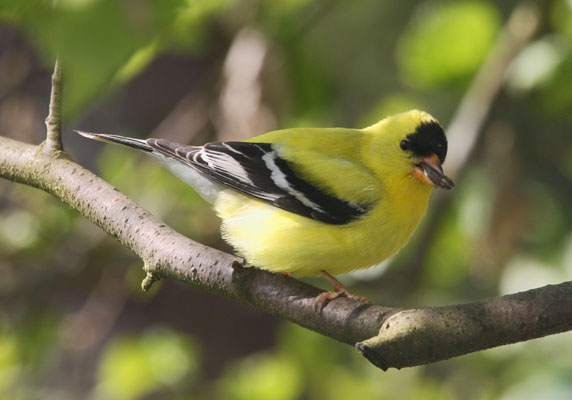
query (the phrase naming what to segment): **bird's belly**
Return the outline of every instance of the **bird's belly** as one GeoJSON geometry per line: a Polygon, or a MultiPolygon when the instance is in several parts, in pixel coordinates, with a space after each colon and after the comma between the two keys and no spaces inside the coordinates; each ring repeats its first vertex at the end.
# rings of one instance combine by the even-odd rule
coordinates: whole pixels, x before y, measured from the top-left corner
{"type": "Polygon", "coordinates": [[[275,272],[289,272],[299,276],[315,275],[320,270],[325,270],[332,274],[339,274],[376,265],[397,252],[408,240],[425,212],[426,204],[417,212],[404,212],[387,206],[383,209],[373,208],[369,217],[344,225],[329,225],[294,214],[229,190],[221,192],[215,204],[216,211],[223,220],[221,229],[223,236],[249,264],[275,272]]]}

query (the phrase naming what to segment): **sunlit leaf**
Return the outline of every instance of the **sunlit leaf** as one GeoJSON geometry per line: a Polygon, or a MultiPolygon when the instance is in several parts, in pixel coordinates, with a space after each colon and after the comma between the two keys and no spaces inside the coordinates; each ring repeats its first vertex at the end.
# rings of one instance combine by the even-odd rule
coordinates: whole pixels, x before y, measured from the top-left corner
{"type": "Polygon", "coordinates": [[[5,246],[13,250],[24,248],[30,246],[37,239],[38,233],[38,225],[36,220],[33,215],[25,211],[17,210],[11,210],[11,212],[0,215],[0,239],[3,247],[5,246]]]}
{"type": "Polygon", "coordinates": [[[206,39],[201,29],[209,22],[209,17],[222,10],[230,1],[224,0],[215,1],[193,0],[162,0],[127,2],[111,0],[65,0],[60,2],[29,0],[14,4],[0,4],[0,18],[16,22],[24,26],[46,57],[46,65],[52,64],[56,54],[60,57],[65,76],[65,90],[63,98],[64,115],[68,118],[75,114],[98,96],[115,88],[116,84],[121,83],[132,77],[151,61],[160,51],[175,47],[179,49],[191,50],[206,39]]]}
{"type": "Polygon", "coordinates": [[[221,398],[232,400],[293,400],[299,398],[301,387],[301,377],[300,372],[295,365],[285,358],[259,354],[251,356],[238,363],[234,366],[226,373],[221,386],[222,393],[221,398]]]}
{"type": "Polygon", "coordinates": [[[517,256],[508,263],[504,270],[500,281],[499,290],[501,295],[516,293],[551,284],[556,284],[563,281],[564,275],[553,266],[543,262],[533,259],[529,257],[517,256]]]}
{"type": "Polygon", "coordinates": [[[155,380],[148,362],[148,358],[138,341],[134,338],[121,338],[109,344],[102,356],[99,368],[99,385],[97,389],[100,394],[100,398],[123,400],[135,399],[158,389],[159,383],[155,380]]]}
{"type": "Polygon", "coordinates": [[[0,394],[11,387],[16,381],[21,371],[20,361],[18,356],[17,341],[13,335],[8,333],[0,334],[0,394]]]}
{"type": "Polygon", "coordinates": [[[500,28],[500,21],[499,14],[495,6],[487,2],[450,2],[443,4],[431,2],[425,2],[419,7],[416,15],[399,40],[397,50],[397,58],[404,81],[414,87],[429,88],[469,78],[478,68],[486,56],[500,28]]]}
{"type": "Polygon", "coordinates": [[[197,355],[194,347],[187,337],[183,337],[171,330],[162,328],[150,330],[140,337],[132,336],[127,336],[116,339],[109,344],[102,355],[99,367],[99,380],[96,393],[98,398],[123,400],[136,399],[167,386],[177,385],[196,372],[198,366],[197,355]]]}
{"type": "Polygon", "coordinates": [[[507,71],[506,83],[513,92],[524,92],[535,88],[546,83],[557,70],[557,68],[564,60],[569,50],[565,41],[560,36],[549,36],[541,39],[530,44],[521,51],[514,59],[507,71]]]}

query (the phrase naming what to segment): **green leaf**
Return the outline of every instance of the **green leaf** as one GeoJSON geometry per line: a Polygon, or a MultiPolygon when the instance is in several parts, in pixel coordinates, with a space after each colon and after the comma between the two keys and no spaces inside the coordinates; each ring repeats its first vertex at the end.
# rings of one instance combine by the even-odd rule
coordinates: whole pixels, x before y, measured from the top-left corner
{"type": "Polygon", "coordinates": [[[446,5],[436,5],[432,2],[423,4],[418,10],[418,14],[409,25],[398,42],[397,53],[397,58],[403,81],[412,87],[431,88],[458,81],[467,81],[470,76],[474,74],[487,55],[500,29],[500,18],[497,9],[491,4],[484,2],[451,2],[446,5]]]}
{"type": "Polygon", "coordinates": [[[161,388],[178,385],[184,382],[186,378],[193,375],[198,369],[198,359],[194,345],[188,338],[166,328],[157,328],[148,331],[139,338],[135,336],[127,336],[112,340],[104,351],[99,367],[99,384],[96,390],[98,398],[124,400],[136,399],[156,391],[161,388]]]}
{"type": "Polygon", "coordinates": [[[202,32],[212,16],[224,9],[229,4],[229,0],[208,1],[204,0],[156,0],[127,2],[112,0],[74,0],[50,1],[33,0],[5,1],[0,3],[0,18],[23,27],[45,56],[47,65],[50,69],[57,54],[60,59],[64,76],[63,115],[70,119],[96,98],[116,88],[118,83],[124,83],[148,65],[163,50],[175,48],[192,52],[206,37],[202,32]]]}
{"type": "Polygon", "coordinates": [[[301,391],[301,382],[302,378],[299,371],[293,363],[282,357],[276,357],[269,355],[254,355],[243,360],[228,371],[221,385],[222,396],[219,398],[242,400],[291,400],[298,399],[301,391]]]}

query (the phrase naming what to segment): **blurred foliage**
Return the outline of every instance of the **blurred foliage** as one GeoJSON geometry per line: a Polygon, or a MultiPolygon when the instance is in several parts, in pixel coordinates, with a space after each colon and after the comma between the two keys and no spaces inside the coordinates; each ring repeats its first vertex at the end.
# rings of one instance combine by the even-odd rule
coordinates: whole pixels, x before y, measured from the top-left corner
{"type": "Polygon", "coordinates": [[[487,55],[500,28],[499,12],[492,3],[484,2],[459,2],[440,5],[433,3],[426,4],[417,11],[412,21],[399,40],[397,58],[402,70],[405,81],[415,86],[431,88],[460,80],[467,82],[476,71],[487,55]]]}
{"type": "Polygon", "coordinates": [[[64,98],[64,113],[68,118],[76,114],[98,95],[109,92],[118,84],[126,81],[142,70],[160,51],[180,49],[186,51],[195,49],[205,44],[203,31],[208,23],[210,15],[219,12],[228,4],[229,0],[159,0],[135,2],[108,0],[65,0],[59,1],[37,0],[24,0],[17,2],[8,2],[0,10],[0,16],[23,27],[50,59],[58,53],[66,75],[66,94],[64,98]]]}
{"type": "MultiPolygon", "coordinates": [[[[35,143],[42,141],[50,68],[57,53],[65,69],[65,145],[78,160],[182,233],[205,244],[231,251],[218,234],[218,221],[205,203],[191,190],[147,158],[121,148],[97,145],[70,134],[71,129],[103,130],[140,137],[151,135],[181,142],[199,143],[225,135],[226,140],[238,137],[238,126],[253,134],[276,127],[309,126],[366,126],[386,115],[417,107],[429,111],[447,125],[473,76],[489,53],[516,2],[510,1],[455,1],[438,0],[393,2],[321,0],[140,0],[0,0],[0,134],[35,143]],[[254,63],[257,54],[263,54],[263,66],[254,63]],[[240,35],[246,28],[257,35],[240,35]]],[[[41,191],[0,181],[0,376],[0,398],[25,399],[359,399],[568,399],[572,394],[572,337],[570,333],[482,352],[428,366],[383,373],[369,364],[350,347],[219,298],[165,281],[143,295],[138,288],[143,275],[138,260],[96,227],[41,191]]],[[[420,234],[387,266],[387,276],[378,268],[344,277],[376,303],[401,306],[455,303],[527,289],[572,279],[572,6],[570,0],[544,1],[541,31],[513,60],[504,78],[503,89],[468,164],[441,217],[431,228],[430,243],[420,243],[420,234]],[[418,265],[402,265],[418,252],[425,254],[418,265]]]]}
{"type": "Polygon", "coordinates": [[[146,332],[140,337],[124,337],[116,339],[109,344],[102,355],[99,367],[99,382],[96,391],[96,398],[107,399],[136,399],[153,392],[163,387],[175,388],[182,385],[188,385],[192,382],[191,378],[197,373],[199,363],[195,348],[188,336],[184,336],[167,329],[156,328],[151,331],[146,332]]]}

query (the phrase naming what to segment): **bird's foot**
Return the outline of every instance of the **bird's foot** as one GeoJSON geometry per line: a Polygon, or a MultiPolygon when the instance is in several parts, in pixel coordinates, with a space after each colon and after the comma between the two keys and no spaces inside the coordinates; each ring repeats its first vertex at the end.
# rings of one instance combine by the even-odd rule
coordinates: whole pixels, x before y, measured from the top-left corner
{"type": "Polygon", "coordinates": [[[370,300],[364,297],[356,295],[351,292],[339,281],[327,272],[322,270],[318,272],[327,280],[331,283],[335,290],[333,291],[323,292],[318,295],[316,299],[317,303],[321,306],[325,305],[328,301],[332,300],[338,297],[344,297],[364,303],[371,304],[370,300]]]}
{"type": "Polygon", "coordinates": [[[323,292],[318,295],[316,299],[317,303],[321,306],[325,305],[329,301],[339,297],[346,297],[350,299],[355,300],[362,303],[371,304],[371,301],[365,297],[359,296],[354,294],[345,288],[341,290],[337,290],[333,291],[323,292]]]}

